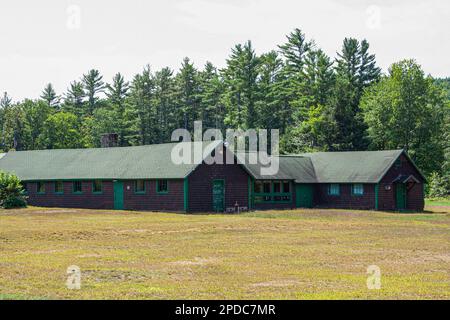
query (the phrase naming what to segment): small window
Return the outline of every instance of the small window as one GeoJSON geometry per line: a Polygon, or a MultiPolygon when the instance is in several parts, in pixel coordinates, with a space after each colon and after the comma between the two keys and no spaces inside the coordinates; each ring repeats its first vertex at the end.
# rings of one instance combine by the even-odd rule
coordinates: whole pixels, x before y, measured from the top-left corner
{"type": "Polygon", "coordinates": [[[271,193],[271,182],[269,181],[265,181],[263,184],[263,192],[266,193],[271,193]]]}
{"type": "Polygon", "coordinates": [[[260,181],[256,181],[254,187],[255,188],[254,192],[257,193],[263,193],[263,183],[260,181]]]}
{"type": "Polygon", "coordinates": [[[45,182],[37,182],[37,193],[42,194],[46,193],[45,192],[45,182]]]}
{"type": "Polygon", "coordinates": [[[363,184],[353,184],[352,187],[352,194],[355,195],[363,195],[364,193],[364,189],[363,184]]]}
{"type": "Polygon", "coordinates": [[[168,180],[158,180],[157,183],[157,192],[160,193],[167,193],[168,191],[168,180]]]}
{"type": "Polygon", "coordinates": [[[284,183],[283,181],[283,193],[290,193],[290,183],[289,181],[285,181],[284,183]]]}
{"type": "Polygon", "coordinates": [[[80,181],[74,181],[73,184],[73,193],[82,193],[82,182],[80,181]]]}
{"type": "Polygon", "coordinates": [[[274,182],[273,185],[273,192],[276,193],[281,193],[281,182],[274,182]]]}
{"type": "Polygon", "coordinates": [[[145,193],[145,181],[143,180],[136,180],[135,183],[135,193],[137,193],[141,194],[145,193]]]}
{"type": "Polygon", "coordinates": [[[340,194],[340,191],[339,184],[331,184],[329,185],[328,194],[331,195],[336,196],[340,194]]]}
{"type": "Polygon", "coordinates": [[[94,180],[93,183],[92,188],[92,192],[98,194],[102,193],[102,181],[100,180],[94,180]]]}
{"type": "Polygon", "coordinates": [[[395,167],[398,168],[400,168],[402,163],[401,164],[401,159],[399,158],[397,159],[396,159],[395,163],[395,167]]]}
{"type": "Polygon", "coordinates": [[[63,189],[63,182],[61,181],[57,181],[55,182],[54,183],[54,192],[58,194],[62,194],[64,190],[63,189]]]}

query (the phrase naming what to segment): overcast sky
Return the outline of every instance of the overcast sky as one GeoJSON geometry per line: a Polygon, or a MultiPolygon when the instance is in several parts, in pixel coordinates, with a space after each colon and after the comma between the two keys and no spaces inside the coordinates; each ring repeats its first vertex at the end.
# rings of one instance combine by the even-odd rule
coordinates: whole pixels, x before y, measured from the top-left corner
{"type": "Polygon", "coordinates": [[[98,68],[108,82],[116,72],[121,72],[129,79],[148,63],[155,70],[165,66],[178,69],[183,57],[189,56],[199,68],[208,60],[219,67],[223,66],[232,46],[250,39],[259,54],[274,49],[285,40],[285,35],[298,26],[329,55],[335,57],[345,37],[367,38],[371,46],[371,52],[376,54],[378,64],[386,71],[389,64],[404,58],[415,58],[423,67],[425,72],[437,77],[450,76],[450,0],[205,0],[94,0],[0,0],[0,91],[6,91],[16,100],[28,97],[37,98],[46,83],[52,82],[59,94],[65,91],[70,81],[77,79],[90,68],[98,68]]]}

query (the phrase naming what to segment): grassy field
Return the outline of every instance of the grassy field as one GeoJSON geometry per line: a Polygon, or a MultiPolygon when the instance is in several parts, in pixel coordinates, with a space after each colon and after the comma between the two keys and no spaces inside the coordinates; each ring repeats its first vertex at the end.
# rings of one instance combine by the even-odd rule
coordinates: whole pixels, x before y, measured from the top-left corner
{"type": "Polygon", "coordinates": [[[427,199],[426,202],[426,209],[430,208],[432,211],[433,209],[435,210],[439,207],[443,207],[449,211],[450,211],[450,198],[442,198],[440,199],[427,199]]]}
{"type": "Polygon", "coordinates": [[[170,299],[174,298],[201,299],[428,299],[450,299],[450,207],[441,204],[427,203],[427,213],[421,214],[391,213],[343,210],[310,210],[255,212],[241,215],[192,215],[84,210],[31,208],[18,210],[0,211],[0,299],[170,299]],[[66,270],[71,264],[81,267],[82,279],[81,291],[66,289],[66,270]],[[381,270],[381,290],[368,290],[366,284],[368,265],[378,265],[381,270]]]}

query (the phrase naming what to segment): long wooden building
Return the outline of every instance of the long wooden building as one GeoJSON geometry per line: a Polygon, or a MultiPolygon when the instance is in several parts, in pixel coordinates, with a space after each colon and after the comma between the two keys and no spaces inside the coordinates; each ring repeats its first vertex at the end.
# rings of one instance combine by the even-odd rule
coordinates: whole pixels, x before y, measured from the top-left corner
{"type": "MultiPolygon", "coordinates": [[[[14,173],[22,180],[28,195],[28,203],[34,206],[186,212],[234,212],[247,210],[284,209],[303,207],[313,207],[388,210],[407,210],[422,211],[424,206],[424,177],[404,150],[348,152],[321,152],[279,157],[279,169],[275,175],[261,176],[261,164],[251,164],[237,157],[235,164],[207,164],[206,158],[199,164],[175,164],[170,157],[175,143],[131,147],[10,152],[0,156],[0,170],[14,173]]],[[[230,152],[220,141],[199,143],[207,157],[215,156],[216,150],[223,150],[223,157],[230,152]]],[[[196,143],[187,143],[192,150],[196,143]]]]}

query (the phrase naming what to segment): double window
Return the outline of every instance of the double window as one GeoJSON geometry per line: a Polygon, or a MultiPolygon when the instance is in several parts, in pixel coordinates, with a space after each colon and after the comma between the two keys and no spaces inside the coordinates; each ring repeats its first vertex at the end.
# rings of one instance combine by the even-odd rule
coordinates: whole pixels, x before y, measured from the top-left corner
{"type": "Polygon", "coordinates": [[[81,194],[82,192],[82,182],[80,181],[74,181],[73,184],[73,193],[77,194],[81,194]]]}
{"type": "Polygon", "coordinates": [[[143,180],[136,180],[135,182],[134,189],[136,194],[145,194],[146,189],[145,186],[145,181],[143,180]]]}
{"type": "Polygon", "coordinates": [[[102,185],[102,181],[100,180],[94,180],[92,184],[92,192],[95,194],[101,194],[103,192],[102,185]]]}
{"type": "Polygon", "coordinates": [[[328,187],[328,195],[335,196],[339,196],[340,194],[340,185],[338,184],[330,184],[328,187]]]}
{"type": "Polygon", "coordinates": [[[266,203],[287,202],[291,202],[292,197],[291,196],[291,189],[289,181],[255,181],[254,186],[254,199],[255,203],[266,203]]]}
{"type": "Polygon", "coordinates": [[[41,181],[38,181],[37,184],[37,193],[42,194],[44,194],[46,190],[45,189],[45,182],[41,181]]]}
{"type": "Polygon", "coordinates": [[[63,186],[64,186],[63,182],[61,181],[55,181],[54,184],[54,192],[57,194],[63,194],[64,190],[63,186]]]}
{"type": "Polygon", "coordinates": [[[169,189],[168,188],[168,180],[157,180],[157,193],[168,193],[169,189]]]}
{"type": "Polygon", "coordinates": [[[352,195],[361,196],[364,194],[364,188],[363,184],[353,184],[352,187],[352,195]]]}

